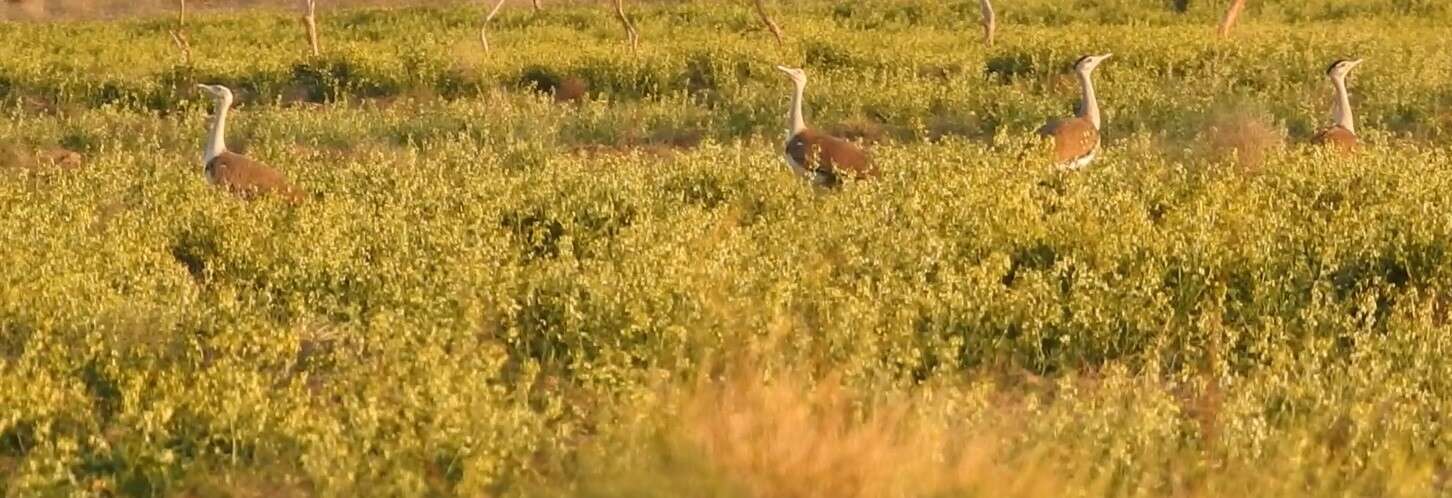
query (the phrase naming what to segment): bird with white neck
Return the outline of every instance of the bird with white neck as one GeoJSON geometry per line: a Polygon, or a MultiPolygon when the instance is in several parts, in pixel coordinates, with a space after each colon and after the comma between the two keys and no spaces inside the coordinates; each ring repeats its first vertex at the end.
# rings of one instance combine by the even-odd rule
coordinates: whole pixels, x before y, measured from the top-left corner
{"type": "Polygon", "coordinates": [[[786,74],[794,85],[787,123],[787,136],[784,146],[785,160],[794,174],[805,179],[814,186],[825,188],[840,187],[842,174],[859,179],[870,178],[877,173],[867,153],[849,141],[820,132],[807,126],[803,112],[803,104],[807,75],[802,69],[777,66],[778,70],[786,74]]]}
{"type": "Polygon", "coordinates": [[[1055,167],[1062,170],[1075,170],[1085,167],[1096,158],[1100,148],[1100,132],[1102,123],[1099,105],[1091,77],[1092,73],[1101,63],[1110,58],[1112,54],[1083,56],[1074,63],[1074,71],[1080,84],[1082,95],[1075,117],[1052,120],[1037,130],[1038,135],[1051,138],[1054,144],[1052,162],[1055,167]]]}
{"type": "Polygon", "coordinates": [[[209,127],[202,163],[204,176],[208,182],[240,197],[249,198],[259,195],[276,195],[295,202],[302,200],[303,193],[289,184],[285,176],[273,168],[227,149],[225,138],[228,114],[234,101],[234,93],[224,85],[196,85],[211,96],[215,103],[214,115],[209,127]]]}
{"type": "Polygon", "coordinates": [[[1352,60],[1337,60],[1327,68],[1326,73],[1332,84],[1334,93],[1331,110],[1333,124],[1317,133],[1312,139],[1313,144],[1331,147],[1336,150],[1346,152],[1353,151],[1358,147],[1359,141],[1355,131],[1355,126],[1346,79],[1354,68],[1363,62],[1361,58],[1352,60]]]}

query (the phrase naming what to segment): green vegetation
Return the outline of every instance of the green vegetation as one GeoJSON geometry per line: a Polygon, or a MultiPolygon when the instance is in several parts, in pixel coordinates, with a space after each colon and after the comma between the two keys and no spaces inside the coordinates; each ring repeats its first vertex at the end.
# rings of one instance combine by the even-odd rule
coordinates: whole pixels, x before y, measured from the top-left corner
{"type": "Polygon", "coordinates": [[[1212,37],[1217,5],[1197,1],[1182,15],[1160,2],[1025,0],[1001,7],[998,46],[979,46],[974,1],[869,0],[778,5],[789,45],[778,48],[746,5],[702,3],[636,5],[642,52],[630,56],[617,23],[601,5],[508,10],[491,25],[492,54],[477,46],[478,8],[330,11],[322,19],[325,55],[307,59],[296,19],[269,13],[205,14],[188,26],[195,66],[179,66],[167,19],[0,25],[0,495],[11,496],[1081,496],[1446,496],[1452,472],[1452,252],[1452,45],[1447,43],[1452,7],[1436,0],[1255,1],[1229,41],[1212,37]],[[867,141],[885,176],[820,195],[791,180],[778,153],[789,90],[773,63],[800,64],[809,71],[808,114],[814,125],[867,141]],[[228,83],[241,94],[231,127],[231,145],[285,172],[312,196],[304,205],[239,201],[204,184],[199,165],[208,102],[192,82],[228,83]],[[1030,132],[1077,99],[1068,64],[1088,52],[1116,53],[1095,75],[1107,121],[1105,154],[1085,172],[1052,174],[1030,132]],[[1347,158],[1303,145],[1329,112],[1325,65],[1340,57],[1366,57],[1350,80],[1364,151],[1347,158]],[[81,167],[48,167],[28,154],[59,146],[83,153],[81,167]],[[572,77],[588,83],[588,99],[560,104],[543,91],[572,77]]]}

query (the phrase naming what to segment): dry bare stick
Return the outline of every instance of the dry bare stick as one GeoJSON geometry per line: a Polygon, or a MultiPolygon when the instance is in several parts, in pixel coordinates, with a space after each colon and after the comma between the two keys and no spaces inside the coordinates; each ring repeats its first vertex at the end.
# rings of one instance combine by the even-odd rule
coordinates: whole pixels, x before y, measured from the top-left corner
{"type": "Polygon", "coordinates": [[[305,14],[302,19],[305,25],[309,44],[313,57],[318,57],[320,54],[320,49],[319,36],[316,23],[316,0],[304,0],[305,14]]]}
{"type": "Polygon", "coordinates": [[[982,23],[984,31],[984,41],[987,46],[993,46],[996,32],[996,16],[990,0],[980,0],[980,7],[982,18],[982,23]]]}
{"type": "Polygon", "coordinates": [[[479,38],[485,52],[489,52],[491,49],[487,36],[487,28],[488,24],[497,14],[506,0],[498,0],[492,9],[488,12],[481,25],[479,34],[479,38]]]}
{"type": "Polygon", "coordinates": [[[1231,4],[1224,15],[1218,28],[1218,34],[1222,37],[1228,37],[1230,31],[1237,19],[1245,4],[1245,0],[1232,0],[1231,4]]]}
{"type": "Polygon", "coordinates": [[[171,30],[170,33],[172,40],[181,52],[183,64],[188,66],[192,64],[191,50],[190,49],[189,42],[184,32],[180,30],[171,30]]]}
{"type": "Polygon", "coordinates": [[[189,42],[185,33],[186,21],[186,0],[179,0],[179,8],[178,25],[176,29],[169,31],[173,41],[180,51],[185,65],[191,65],[192,61],[191,52],[189,42]]]}
{"type": "Polygon", "coordinates": [[[623,0],[614,0],[615,9],[618,17],[624,27],[630,43],[632,53],[638,52],[638,43],[639,35],[630,19],[626,14],[623,5],[623,0]]]}
{"type": "Polygon", "coordinates": [[[779,46],[784,45],[784,38],[783,33],[780,27],[768,14],[764,4],[764,0],[755,0],[754,3],[756,11],[761,20],[774,35],[779,46]]]}

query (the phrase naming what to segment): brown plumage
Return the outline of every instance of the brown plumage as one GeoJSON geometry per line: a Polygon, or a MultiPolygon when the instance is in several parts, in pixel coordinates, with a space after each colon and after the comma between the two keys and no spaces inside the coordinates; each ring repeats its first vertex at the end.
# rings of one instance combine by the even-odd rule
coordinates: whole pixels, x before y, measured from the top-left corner
{"type": "Polygon", "coordinates": [[[229,151],[225,151],[206,164],[205,174],[212,183],[242,198],[252,198],[259,195],[275,195],[293,202],[303,201],[303,193],[288,183],[286,177],[278,171],[244,156],[229,151]]]}
{"type": "Polygon", "coordinates": [[[1352,132],[1341,126],[1333,126],[1319,132],[1312,138],[1312,142],[1317,145],[1328,146],[1337,150],[1349,152],[1354,151],[1358,148],[1358,141],[1356,135],[1352,132]]]}
{"type": "Polygon", "coordinates": [[[876,172],[867,153],[851,142],[810,129],[806,129],[796,134],[786,143],[785,152],[795,167],[803,171],[814,184],[830,188],[840,185],[840,176],[845,174],[855,179],[865,179],[875,176],[876,172]]]}
{"type": "Polygon", "coordinates": [[[203,157],[204,175],[209,182],[237,196],[248,199],[261,195],[275,195],[293,202],[300,202],[304,197],[302,191],[291,186],[284,175],[268,166],[241,155],[228,151],[225,144],[225,130],[227,114],[233,101],[233,95],[230,89],[220,85],[197,85],[203,90],[211,94],[216,100],[216,107],[203,157]]]}
{"type": "Polygon", "coordinates": [[[553,90],[553,97],[555,101],[560,103],[581,101],[588,97],[589,86],[585,81],[577,77],[567,77],[560,80],[553,90]]]}
{"type": "Polygon", "coordinates": [[[1056,120],[1049,122],[1038,130],[1038,134],[1052,138],[1054,145],[1052,157],[1054,164],[1068,165],[1092,160],[1100,142],[1099,132],[1088,119],[1076,117],[1056,120]]]}
{"type": "Polygon", "coordinates": [[[818,187],[833,188],[840,186],[843,175],[856,179],[865,179],[875,176],[876,170],[866,152],[853,143],[807,127],[802,109],[807,76],[802,69],[776,66],[790,78],[794,86],[788,118],[788,137],[784,145],[784,156],[793,173],[818,187]]]}
{"type": "Polygon", "coordinates": [[[1053,165],[1060,170],[1075,170],[1085,167],[1093,161],[1097,155],[1101,140],[1100,136],[1101,116],[1098,103],[1091,78],[1091,74],[1098,65],[1110,58],[1112,54],[1083,56],[1074,63],[1074,71],[1080,83],[1082,95],[1080,103],[1074,117],[1051,120],[1036,131],[1039,135],[1051,138],[1054,143],[1052,158],[1053,165]]]}

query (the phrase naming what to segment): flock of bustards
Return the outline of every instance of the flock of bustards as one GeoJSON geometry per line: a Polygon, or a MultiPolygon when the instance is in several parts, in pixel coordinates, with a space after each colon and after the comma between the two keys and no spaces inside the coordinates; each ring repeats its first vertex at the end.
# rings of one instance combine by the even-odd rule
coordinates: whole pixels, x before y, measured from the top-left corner
{"type": "MultiPolygon", "coordinates": [[[[784,146],[784,157],[792,172],[814,186],[829,189],[841,185],[843,175],[865,180],[877,173],[868,154],[854,143],[807,127],[803,111],[803,102],[807,76],[803,69],[776,66],[792,80],[794,87],[788,117],[788,134],[784,146]]],[[[233,91],[222,85],[197,85],[215,98],[216,106],[204,154],[204,176],[212,184],[244,197],[260,194],[272,194],[296,201],[302,199],[302,191],[290,185],[283,174],[261,163],[227,150],[225,143],[226,118],[233,101],[233,91]]],[[[1081,87],[1081,100],[1074,117],[1051,120],[1036,132],[1053,141],[1052,165],[1059,170],[1075,170],[1085,167],[1095,159],[1100,149],[1101,116],[1091,77],[1092,71],[1113,54],[1084,56],[1074,63],[1074,69],[1081,87]]],[[[1349,72],[1363,61],[1357,60],[1336,60],[1326,71],[1336,93],[1332,106],[1333,124],[1315,135],[1311,142],[1344,151],[1351,151],[1358,145],[1346,82],[1349,72]]]]}

